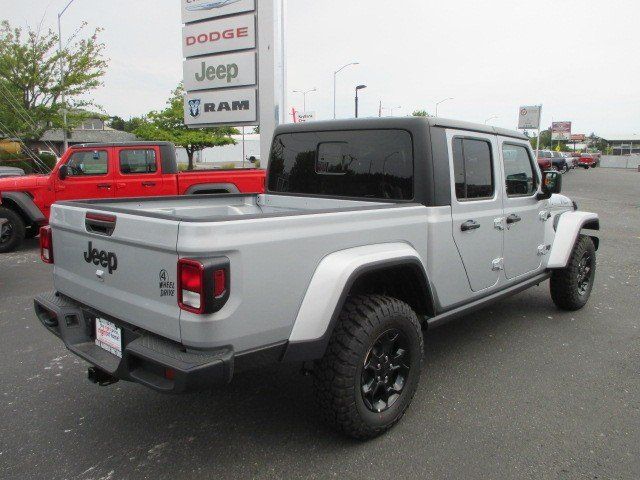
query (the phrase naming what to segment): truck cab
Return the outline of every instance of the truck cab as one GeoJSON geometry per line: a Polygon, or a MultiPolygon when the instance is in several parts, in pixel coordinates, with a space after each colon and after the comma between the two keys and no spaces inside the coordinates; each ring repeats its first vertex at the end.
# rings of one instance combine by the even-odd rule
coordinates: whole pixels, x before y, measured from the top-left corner
{"type": "Polygon", "coordinates": [[[71,147],[60,160],[49,175],[32,175],[15,178],[0,179],[0,192],[4,199],[4,208],[0,210],[0,218],[6,219],[5,233],[0,241],[0,253],[16,248],[23,239],[37,236],[39,227],[47,223],[52,205],[58,201],[86,199],[102,199],[230,193],[258,193],[263,191],[265,172],[257,168],[230,170],[203,170],[188,172],[179,172],[174,144],[166,142],[132,142],[114,144],[86,144],[71,147]]]}

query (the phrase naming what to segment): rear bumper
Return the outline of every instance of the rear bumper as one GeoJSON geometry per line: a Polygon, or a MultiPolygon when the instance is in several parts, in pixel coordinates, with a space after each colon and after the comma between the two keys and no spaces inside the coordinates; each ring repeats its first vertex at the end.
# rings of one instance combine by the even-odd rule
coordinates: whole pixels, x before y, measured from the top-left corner
{"type": "Polygon", "coordinates": [[[105,373],[118,379],[135,382],[164,393],[180,393],[222,383],[229,383],[233,377],[235,354],[231,347],[207,351],[198,351],[187,349],[181,344],[156,336],[88,308],[56,292],[49,292],[36,297],[34,301],[35,312],[42,324],[52,333],[60,338],[68,349],[105,373]],[[105,318],[122,328],[122,359],[95,345],[95,317],[105,318]]]}

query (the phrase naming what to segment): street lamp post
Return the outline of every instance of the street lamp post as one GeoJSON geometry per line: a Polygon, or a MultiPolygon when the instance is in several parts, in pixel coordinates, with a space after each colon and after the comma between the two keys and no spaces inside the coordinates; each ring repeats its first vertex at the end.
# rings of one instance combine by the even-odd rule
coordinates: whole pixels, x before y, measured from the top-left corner
{"type": "Polygon", "coordinates": [[[359,97],[358,95],[360,90],[367,88],[367,86],[365,85],[360,85],[355,88],[355,118],[358,118],[359,114],[359,97]]]}
{"type": "Polygon", "coordinates": [[[344,69],[350,66],[355,65],[359,65],[359,62],[354,62],[344,65],[334,72],[334,107],[333,118],[336,119],[336,94],[337,74],[341,72],[344,69]]]}
{"type": "Polygon", "coordinates": [[[61,156],[68,149],[67,130],[67,113],[65,95],[65,87],[64,82],[65,82],[62,41],[61,19],[63,15],[75,0],[70,0],[62,11],[58,15],[59,56],[60,66],[61,97],[63,120],[63,152],[60,152],[61,156]]]}
{"type": "Polygon", "coordinates": [[[491,122],[491,120],[499,118],[499,116],[495,115],[492,116],[486,119],[484,123],[485,123],[486,126],[490,120],[491,122]]]}
{"type": "Polygon", "coordinates": [[[435,114],[436,117],[438,117],[438,109],[439,105],[449,100],[453,100],[453,98],[452,97],[448,97],[436,103],[435,114]]]}
{"type": "Polygon", "coordinates": [[[317,92],[317,88],[313,87],[315,88],[308,90],[305,91],[293,90],[293,93],[299,93],[303,95],[303,109],[306,114],[306,95],[313,92],[317,92]]]}

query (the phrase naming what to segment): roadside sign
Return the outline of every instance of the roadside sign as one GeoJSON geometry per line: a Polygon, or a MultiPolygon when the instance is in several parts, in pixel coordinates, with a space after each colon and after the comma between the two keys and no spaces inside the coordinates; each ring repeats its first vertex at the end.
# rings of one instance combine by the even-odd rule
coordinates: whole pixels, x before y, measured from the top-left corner
{"type": "Polygon", "coordinates": [[[247,88],[243,89],[230,89],[196,92],[189,92],[185,97],[185,122],[187,126],[211,125],[215,124],[224,125],[233,125],[239,123],[249,123],[257,121],[257,96],[255,88],[247,88]]]}
{"type": "Polygon", "coordinates": [[[191,91],[257,85],[256,55],[254,51],[245,52],[189,59],[184,62],[184,86],[186,91],[191,91]]]}
{"type": "Polygon", "coordinates": [[[586,135],[584,134],[572,134],[570,140],[571,142],[578,143],[582,143],[586,141],[586,135]]]}
{"type": "Polygon", "coordinates": [[[182,0],[182,22],[187,23],[241,13],[250,12],[255,10],[255,0],[182,0]]]}
{"type": "Polygon", "coordinates": [[[519,120],[518,129],[540,129],[541,106],[525,106],[520,108],[519,115],[519,120]]]}
{"type": "Polygon", "coordinates": [[[571,134],[572,122],[552,122],[552,141],[571,141],[571,134]]]}
{"type": "Polygon", "coordinates": [[[183,56],[187,58],[195,56],[255,48],[256,42],[255,14],[248,14],[233,17],[186,25],[183,29],[183,56]]]}
{"type": "Polygon", "coordinates": [[[303,112],[297,114],[297,123],[303,123],[312,122],[316,120],[316,113],[314,112],[303,112]]]}

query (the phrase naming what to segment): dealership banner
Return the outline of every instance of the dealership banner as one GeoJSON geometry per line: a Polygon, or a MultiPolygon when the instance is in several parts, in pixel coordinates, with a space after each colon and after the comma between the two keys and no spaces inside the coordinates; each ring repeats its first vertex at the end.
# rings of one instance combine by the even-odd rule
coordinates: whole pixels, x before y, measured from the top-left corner
{"type": "Polygon", "coordinates": [[[571,136],[572,122],[552,122],[552,141],[571,141],[571,136]]]}
{"type": "Polygon", "coordinates": [[[533,129],[535,130],[540,128],[541,106],[525,106],[520,108],[519,113],[519,129],[533,129]]]}
{"type": "Polygon", "coordinates": [[[194,58],[184,61],[184,86],[186,91],[191,91],[257,85],[256,53],[254,51],[194,58]]]}
{"type": "Polygon", "coordinates": [[[182,23],[189,23],[214,18],[248,12],[255,11],[255,0],[182,0],[182,23]]]}

